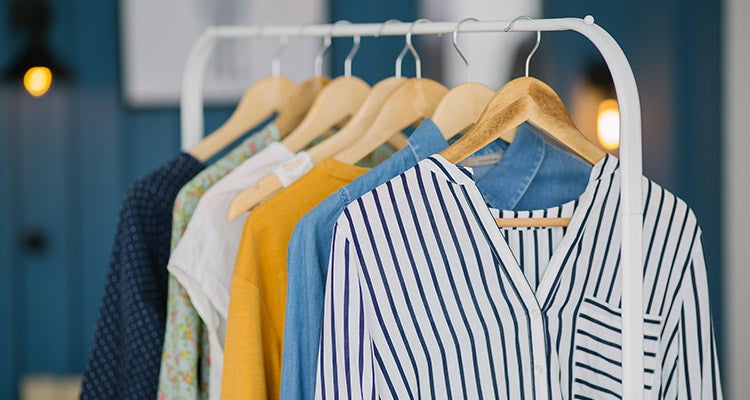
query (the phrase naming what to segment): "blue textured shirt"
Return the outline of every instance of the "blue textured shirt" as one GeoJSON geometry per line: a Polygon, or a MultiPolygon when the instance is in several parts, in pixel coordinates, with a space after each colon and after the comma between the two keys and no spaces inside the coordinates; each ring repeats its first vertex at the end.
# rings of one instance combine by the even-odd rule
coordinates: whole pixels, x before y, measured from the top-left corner
{"type": "MultiPolygon", "coordinates": [[[[329,197],[301,219],[295,228],[288,248],[287,275],[287,304],[285,325],[281,393],[281,399],[314,399],[318,348],[320,343],[325,285],[333,227],[337,219],[349,203],[413,166],[421,160],[444,149],[449,145],[433,122],[427,118],[410,136],[408,146],[375,168],[329,197]]],[[[511,146],[497,140],[468,159],[464,163],[472,166],[478,186],[486,201],[495,208],[508,210],[543,208],[564,203],[578,197],[588,183],[591,165],[571,154],[545,141],[524,124],[520,127],[511,146]],[[499,162],[488,165],[473,165],[480,161],[491,161],[498,158],[498,150],[504,150],[499,162]]]]}
{"type": "Polygon", "coordinates": [[[132,185],[122,205],[102,302],[92,345],[82,381],[81,399],[151,399],[156,398],[166,316],[167,282],[168,274],[166,266],[169,259],[173,204],[178,191],[199,172],[203,169],[204,165],[189,155],[183,153],[132,185]]]}

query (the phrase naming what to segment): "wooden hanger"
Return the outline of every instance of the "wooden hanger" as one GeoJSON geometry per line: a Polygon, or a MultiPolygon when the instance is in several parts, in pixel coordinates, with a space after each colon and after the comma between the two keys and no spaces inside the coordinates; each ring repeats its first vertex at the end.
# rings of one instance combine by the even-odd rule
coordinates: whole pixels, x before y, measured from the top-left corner
{"type": "Polygon", "coordinates": [[[352,76],[351,71],[352,60],[359,48],[360,42],[360,37],[355,35],[353,46],[345,61],[345,72],[343,77],[336,78],[327,85],[315,99],[312,106],[303,120],[282,142],[289,150],[296,152],[302,149],[315,139],[335,126],[352,117],[361,106],[370,90],[370,86],[360,78],[352,76]]]}
{"type": "Polygon", "coordinates": [[[452,41],[454,48],[465,64],[467,73],[467,82],[458,85],[450,90],[439,103],[432,116],[432,120],[447,140],[458,134],[470,128],[477,120],[494,94],[494,91],[485,85],[471,81],[470,67],[468,61],[458,47],[457,38],[458,30],[463,23],[469,21],[478,21],[474,18],[467,18],[458,22],[453,32],[452,41]]]}
{"type": "MultiPolygon", "coordinates": [[[[397,68],[400,77],[400,69],[403,58],[407,51],[411,52],[415,59],[417,78],[411,79],[396,88],[386,99],[376,118],[363,137],[349,147],[334,156],[334,158],[345,163],[354,164],[408,126],[413,125],[425,118],[431,117],[441,99],[449,91],[443,85],[433,80],[421,77],[421,60],[413,46],[411,40],[412,32],[410,28],[406,35],[406,45],[397,58],[397,68]]],[[[422,19],[414,22],[411,27],[422,21],[422,19]]]]}
{"type": "Polygon", "coordinates": [[[333,157],[338,160],[346,163],[353,164],[359,161],[383,144],[391,137],[400,132],[407,127],[416,124],[425,118],[431,117],[440,100],[449,91],[443,85],[433,80],[424,78],[415,78],[406,82],[393,91],[386,100],[372,124],[363,136],[349,147],[333,157]]]}
{"type": "MultiPolygon", "coordinates": [[[[344,149],[363,135],[371,125],[386,99],[396,88],[406,82],[406,78],[401,77],[402,70],[398,65],[394,76],[383,80],[374,85],[356,114],[351,119],[339,132],[307,151],[313,163],[317,164],[326,158],[331,157],[344,149]]],[[[399,150],[407,145],[407,137],[401,133],[392,138],[387,142],[399,150]]],[[[393,19],[385,22],[375,37],[379,37],[386,25],[392,22],[401,22],[393,19]]]]}
{"type": "MultiPolygon", "coordinates": [[[[355,35],[353,47],[345,61],[345,76],[335,79],[328,84],[315,99],[310,110],[296,129],[287,136],[282,142],[289,150],[295,152],[299,151],[317,137],[356,114],[367,97],[371,87],[361,79],[351,76],[351,62],[359,47],[360,37],[355,35]]],[[[231,221],[258,205],[264,200],[282,189],[283,185],[276,174],[271,173],[260,180],[256,185],[243,190],[234,197],[229,206],[226,220],[231,221]]],[[[341,131],[332,136],[329,140],[339,136],[341,131]]],[[[317,164],[320,160],[313,159],[313,164],[317,164]]]]}
{"type": "MultiPolygon", "coordinates": [[[[362,136],[372,124],[382,107],[387,97],[399,87],[409,82],[406,78],[398,77],[387,78],[373,86],[357,112],[342,129],[329,138],[313,147],[307,151],[313,164],[317,165],[324,159],[330,157],[344,149],[362,136]]],[[[270,174],[260,180],[256,186],[244,189],[234,197],[228,209],[227,221],[231,221],[248,211],[283,188],[283,186],[276,174],[270,174]]],[[[406,137],[399,132],[391,137],[403,142],[402,149],[406,144],[406,137]]]]}
{"type": "MultiPolygon", "coordinates": [[[[504,133],[512,131],[522,123],[528,122],[556,140],[570,150],[592,164],[601,160],[606,154],[582,135],[573,122],[565,106],[557,94],[545,83],[535,78],[528,77],[528,62],[539,44],[541,34],[537,31],[537,43],[527,59],[527,76],[515,79],[505,85],[495,94],[474,126],[461,138],[439,154],[451,163],[458,163],[498,138],[503,138],[504,133]]],[[[566,226],[569,220],[560,221],[547,218],[519,218],[514,220],[514,226],[540,227],[553,226],[566,226]]],[[[506,220],[496,220],[500,226],[505,225],[506,220]]]]}
{"type": "MultiPolygon", "coordinates": [[[[439,154],[449,161],[456,164],[498,138],[510,141],[508,137],[503,137],[523,123],[528,122],[556,140],[570,150],[593,165],[605,156],[604,152],[586,139],[575,126],[562,101],[550,87],[536,78],[522,77],[507,83],[491,100],[475,125],[461,138],[439,154]]],[[[534,227],[567,226],[569,219],[531,218],[519,218],[512,222],[504,220],[497,220],[499,226],[521,226],[534,227]]]]}
{"type": "Polygon", "coordinates": [[[324,159],[333,156],[349,146],[362,136],[372,124],[383,105],[387,97],[398,87],[408,81],[406,78],[389,77],[383,80],[374,85],[368,94],[358,111],[344,127],[334,135],[306,151],[314,164],[318,164],[324,159]]]}
{"type": "Polygon", "coordinates": [[[251,129],[257,126],[276,112],[280,111],[287,102],[297,86],[290,78],[280,75],[278,68],[281,56],[286,47],[287,39],[283,38],[272,63],[273,74],[256,82],[245,92],[236,108],[226,122],[188,151],[194,157],[198,160],[204,162],[209,159],[234,142],[251,129]]]}
{"type": "MultiPolygon", "coordinates": [[[[291,151],[297,152],[317,137],[351,117],[362,102],[370,89],[368,84],[358,78],[352,77],[345,77],[333,80],[325,87],[315,99],[310,110],[301,122],[281,143],[291,151]]],[[[275,173],[270,173],[258,181],[256,185],[244,189],[235,196],[230,203],[227,214],[227,220],[231,221],[258,205],[264,200],[282,189],[283,185],[275,173]]],[[[331,137],[337,137],[340,132],[331,137]]]]}
{"type": "MultiPolygon", "coordinates": [[[[402,78],[389,78],[375,85],[369,92],[356,113],[342,129],[329,138],[307,151],[313,164],[316,165],[326,158],[345,147],[357,138],[368,126],[382,103],[382,99],[396,86],[406,80],[402,78]]],[[[231,221],[258,205],[264,200],[282,189],[283,185],[276,174],[272,173],[261,179],[257,185],[244,189],[234,197],[228,209],[227,220],[231,221]]],[[[335,85],[335,79],[330,85],[335,85]]]]}
{"type": "Polygon", "coordinates": [[[280,110],[277,117],[274,122],[278,129],[280,138],[283,138],[293,131],[301,122],[310,108],[315,99],[325,86],[330,82],[330,78],[323,76],[317,76],[308,79],[299,84],[287,101],[280,110]]]}
{"type": "Polygon", "coordinates": [[[439,102],[448,91],[443,85],[433,80],[424,78],[416,78],[407,81],[396,89],[389,95],[371,126],[363,136],[349,147],[333,157],[338,160],[346,163],[353,164],[359,161],[383,144],[387,142],[389,138],[400,132],[407,127],[418,123],[423,119],[431,117],[439,102]]]}
{"type": "MultiPolygon", "coordinates": [[[[357,148],[357,152],[366,151],[361,156],[355,155],[356,159],[347,163],[353,164],[393,137],[404,136],[399,132],[407,126],[432,113],[437,102],[447,90],[437,82],[426,79],[404,81],[401,77],[401,63],[406,50],[410,49],[415,56],[418,74],[422,74],[418,56],[411,44],[411,31],[407,35],[407,45],[396,60],[397,77],[387,79],[376,89],[372,90],[373,95],[368,98],[367,106],[360,112],[338,133],[319,145],[323,146],[308,153],[315,164],[340,149],[367,127],[387,125],[389,113],[392,117],[395,112],[410,116],[406,124],[396,129],[386,126],[379,130],[380,135],[365,132],[364,138],[367,142],[357,148]],[[373,113],[379,109],[379,104],[388,103],[392,96],[403,87],[410,84],[411,89],[404,92],[393,100],[384,119],[382,108],[377,115],[375,123],[371,123],[373,119],[373,113]],[[424,101],[424,97],[436,100],[424,101]]],[[[230,222],[281,189],[282,185],[276,174],[270,174],[259,181],[255,187],[245,189],[236,196],[230,204],[227,217],[230,222]]],[[[400,140],[402,146],[406,146],[406,138],[400,140]]]]}
{"type": "Polygon", "coordinates": [[[480,83],[472,82],[466,82],[458,85],[450,90],[443,98],[437,106],[431,118],[446,139],[450,139],[458,133],[465,132],[477,121],[488,103],[495,93],[492,89],[480,83]]]}
{"type": "MultiPolygon", "coordinates": [[[[278,129],[280,138],[284,138],[292,132],[301,122],[317,97],[324,87],[330,82],[330,78],[323,76],[322,71],[323,63],[325,56],[331,48],[332,42],[332,37],[330,33],[324,39],[324,47],[316,54],[314,76],[300,84],[290,97],[288,101],[279,112],[275,122],[278,129]]],[[[303,26],[300,30],[300,35],[302,34],[303,26]]]]}
{"type": "Polygon", "coordinates": [[[530,123],[559,142],[568,149],[592,164],[596,163],[605,156],[604,152],[584,137],[574,124],[565,106],[555,92],[544,82],[532,77],[524,77],[515,79],[504,86],[493,97],[476,123],[465,135],[439,154],[452,163],[459,162],[496,139],[501,138],[503,132],[511,131],[524,122],[530,123]]]}

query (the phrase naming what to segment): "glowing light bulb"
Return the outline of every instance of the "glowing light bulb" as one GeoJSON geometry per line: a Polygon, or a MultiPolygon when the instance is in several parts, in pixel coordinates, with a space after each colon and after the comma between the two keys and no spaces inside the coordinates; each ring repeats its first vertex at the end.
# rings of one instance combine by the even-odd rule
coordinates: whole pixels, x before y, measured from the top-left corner
{"type": "Polygon", "coordinates": [[[24,75],[23,81],[25,89],[34,97],[39,97],[45,94],[50,88],[52,81],[52,73],[49,68],[42,66],[34,66],[36,67],[29,68],[24,75]]]}
{"type": "Polygon", "coordinates": [[[620,137],[620,120],[619,109],[617,101],[612,99],[607,99],[600,103],[598,107],[597,118],[597,137],[600,144],[607,150],[614,150],[619,147],[620,137]]]}

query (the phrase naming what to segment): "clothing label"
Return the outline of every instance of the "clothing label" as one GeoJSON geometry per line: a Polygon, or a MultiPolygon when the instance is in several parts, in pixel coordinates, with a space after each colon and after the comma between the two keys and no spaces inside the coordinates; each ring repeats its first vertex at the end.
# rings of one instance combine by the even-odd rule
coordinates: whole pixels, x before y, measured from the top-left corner
{"type": "Polygon", "coordinates": [[[308,153],[303,151],[298,153],[294,158],[286,162],[274,170],[274,174],[276,174],[283,186],[286,187],[290,185],[310,170],[314,166],[308,153]]]}

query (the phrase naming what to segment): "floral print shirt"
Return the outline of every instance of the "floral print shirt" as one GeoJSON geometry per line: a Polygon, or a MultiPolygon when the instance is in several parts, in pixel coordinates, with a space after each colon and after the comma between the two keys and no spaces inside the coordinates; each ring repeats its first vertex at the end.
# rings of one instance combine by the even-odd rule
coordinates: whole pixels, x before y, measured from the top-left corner
{"type": "MultiPolygon", "coordinates": [[[[158,388],[157,400],[175,399],[208,400],[209,375],[211,364],[207,332],[184,287],[170,273],[168,285],[167,317],[158,388]]],[[[226,155],[204,170],[181,189],[174,204],[171,240],[171,250],[175,248],[183,234],[202,195],[212,186],[244,161],[251,157],[271,143],[279,140],[278,128],[272,123],[252,135],[226,155]]]]}

